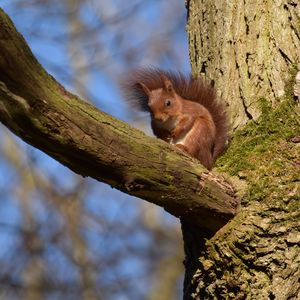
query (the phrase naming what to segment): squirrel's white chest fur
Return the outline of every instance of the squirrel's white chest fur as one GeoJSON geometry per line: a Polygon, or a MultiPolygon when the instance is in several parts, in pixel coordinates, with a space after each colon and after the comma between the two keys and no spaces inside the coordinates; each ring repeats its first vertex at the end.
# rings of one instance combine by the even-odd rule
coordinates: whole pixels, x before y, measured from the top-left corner
{"type": "Polygon", "coordinates": [[[189,137],[189,136],[193,134],[193,126],[190,130],[186,131],[181,134],[180,135],[180,136],[175,139],[171,138],[171,139],[169,143],[173,145],[178,144],[180,144],[184,146],[186,145],[186,142],[189,137]]]}
{"type": "MultiPolygon", "coordinates": [[[[166,130],[170,132],[177,126],[179,122],[178,118],[170,118],[170,119],[164,122],[158,122],[157,125],[161,128],[166,130]]],[[[172,138],[170,139],[169,143],[173,145],[178,144],[185,145],[185,142],[189,135],[192,134],[193,128],[193,126],[190,130],[182,132],[176,139],[172,138]]]]}

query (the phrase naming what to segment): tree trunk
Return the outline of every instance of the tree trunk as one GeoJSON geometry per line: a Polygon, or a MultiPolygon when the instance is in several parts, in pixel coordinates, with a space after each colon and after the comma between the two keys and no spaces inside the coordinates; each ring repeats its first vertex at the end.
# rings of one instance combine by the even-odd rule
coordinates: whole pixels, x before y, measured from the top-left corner
{"type": "Polygon", "coordinates": [[[190,50],[190,58],[194,75],[202,74],[214,80],[222,97],[230,104],[230,109],[235,127],[245,124],[252,118],[256,120],[261,115],[260,98],[266,98],[273,106],[285,92],[285,86],[290,77],[290,71],[296,62],[300,62],[300,5],[298,0],[284,1],[268,1],[264,0],[256,1],[247,0],[243,1],[236,0],[230,1],[202,1],[190,0],[188,10],[188,30],[190,50]]]}
{"type": "Polygon", "coordinates": [[[188,30],[190,46],[190,57],[194,75],[204,75],[214,80],[222,98],[229,102],[233,126],[241,128],[234,135],[230,148],[220,161],[220,170],[229,174],[237,179],[238,185],[245,187],[242,199],[242,208],[239,214],[212,237],[205,242],[200,236],[204,233],[182,225],[185,238],[186,261],[194,261],[189,263],[185,283],[185,299],[299,299],[300,291],[300,253],[299,148],[300,134],[299,111],[293,94],[297,64],[300,60],[300,1],[217,1],[203,1],[189,0],[188,5],[188,30]]]}

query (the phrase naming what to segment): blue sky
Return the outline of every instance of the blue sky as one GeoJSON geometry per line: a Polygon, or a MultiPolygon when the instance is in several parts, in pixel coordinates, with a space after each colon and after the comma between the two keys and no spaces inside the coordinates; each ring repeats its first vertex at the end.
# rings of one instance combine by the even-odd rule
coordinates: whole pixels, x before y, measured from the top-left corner
{"type": "MultiPolygon", "coordinates": [[[[40,13],[39,9],[24,7],[17,11],[10,5],[15,2],[6,0],[2,2],[2,7],[10,16],[18,29],[24,36],[33,52],[44,67],[60,82],[68,89],[76,93],[74,86],[68,79],[68,74],[72,72],[64,43],[56,42],[55,36],[65,31],[66,24],[62,18],[45,19],[41,24],[37,22],[40,13]],[[48,39],[32,36],[32,26],[41,26],[48,34],[48,39]],[[60,72],[61,68],[56,68],[57,65],[64,68],[64,72],[60,72]]],[[[136,204],[140,201],[133,198],[92,179],[87,179],[92,186],[85,200],[85,210],[94,213],[100,212],[105,215],[107,220],[113,224],[120,214],[125,214],[129,221],[134,221],[138,212],[136,204]]],[[[118,82],[106,73],[106,67],[101,70],[97,69],[92,71],[88,86],[94,104],[102,110],[122,120],[130,122],[132,118],[128,107],[122,100],[122,96],[118,87],[118,82]]],[[[0,194],[1,198],[0,211],[0,219],[3,224],[18,225],[22,218],[18,202],[10,196],[10,191],[6,189],[13,181],[18,185],[18,175],[10,166],[3,157],[0,157],[0,194]]],[[[30,155],[37,163],[40,172],[46,176],[52,177],[63,190],[67,191],[72,189],[76,181],[76,175],[45,154],[23,143],[20,139],[16,138],[19,148],[30,155]]],[[[17,247],[17,240],[13,232],[4,226],[0,227],[0,260],[10,253],[10,249],[17,247]]],[[[101,241],[98,233],[91,231],[85,234],[88,241],[96,252],[105,249],[112,252],[114,248],[122,246],[122,242],[116,240],[110,243],[111,249],[105,248],[105,238],[101,241]]],[[[187,40],[184,30],[177,33],[177,41],[182,53],[181,59],[184,63],[181,67],[182,72],[187,72],[189,68],[187,40]]],[[[143,262],[135,260],[134,258],[123,262],[120,268],[126,274],[138,269],[143,269],[143,262]]],[[[127,244],[138,243],[148,245],[149,241],[147,236],[143,236],[138,231],[127,244]]],[[[151,23],[155,14],[155,6],[149,6],[140,13],[145,14],[145,19],[151,23]]],[[[37,205],[37,219],[45,220],[47,216],[47,206],[37,205]]],[[[162,55],[160,68],[169,68],[172,64],[167,55],[162,55]]],[[[166,213],[161,208],[161,214],[164,218],[164,222],[168,223],[177,222],[174,218],[166,213]]],[[[50,262],[57,255],[56,250],[50,247],[48,250],[50,262]]],[[[140,61],[157,66],[157,62],[145,58],[140,61]]],[[[88,10],[82,12],[86,20],[92,21],[88,10]]],[[[7,130],[0,123],[0,137],[7,130]]],[[[42,197],[37,193],[34,196],[38,204],[42,197]]],[[[116,275],[113,273],[108,276],[107,280],[113,280],[116,275]]],[[[106,232],[106,239],[112,237],[106,232]]],[[[115,299],[127,299],[121,296],[115,299]]],[[[115,59],[120,59],[117,54],[115,59]]],[[[140,43],[137,39],[134,43],[140,43]]],[[[125,72],[120,70],[120,74],[125,72]]],[[[59,11],[60,7],[55,8],[59,11]]]]}

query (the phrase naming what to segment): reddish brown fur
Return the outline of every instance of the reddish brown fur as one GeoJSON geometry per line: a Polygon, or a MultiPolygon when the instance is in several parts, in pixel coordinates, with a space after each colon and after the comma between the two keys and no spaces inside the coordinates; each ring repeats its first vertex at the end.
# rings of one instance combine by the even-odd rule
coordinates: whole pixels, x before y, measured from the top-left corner
{"type": "Polygon", "coordinates": [[[151,115],[151,123],[154,134],[158,137],[168,142],[178,139],[182,135],[188,132],[192,132],[184,141],[184,146],[180,144],[175,145],[187,152],[192,156],[198,158],[207,169],[211,169],[215,160],[221,155],[225,148],[225,144],[228,137],[228,120],[224,104],[218,101],[214,88],[199,78],[195,79],[185,76],[180,73],[174,73],[153,68],[137,69],[132,72],[123,84],[124,90],[129,101],[135,106],[144,111],[150,111],[151,115]],[[161,128],[156,118],[165,118],[166,114],[177,120],[176,126],[169,129],[161,128]],[[181,108],[173,106],[172,110],[164,108],[164,100],[172,98],[181,108]]]}

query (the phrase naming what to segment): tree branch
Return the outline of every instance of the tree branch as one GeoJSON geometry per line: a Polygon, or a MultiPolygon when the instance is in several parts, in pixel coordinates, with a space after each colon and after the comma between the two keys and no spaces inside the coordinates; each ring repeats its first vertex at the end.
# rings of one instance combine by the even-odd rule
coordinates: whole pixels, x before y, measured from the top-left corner
{"type": "Polygon", "coordinates": [[[146,200],[165,208],[169,212],[190,222],[214,230],[219,228],[235,215],[238,205],[238,201],[231,186],[219,177],[210,173],[195,160],[164,142],[150,137],[122,122],[98,110],[94,107],[68,92],[46,72],[34,57],[22,36],[17,32],[8,16],[0,8],[0,121],[26,142],[43,151],[75,172],[84,176],[89,176],[106,183],[124,192],[146,200]]]}

